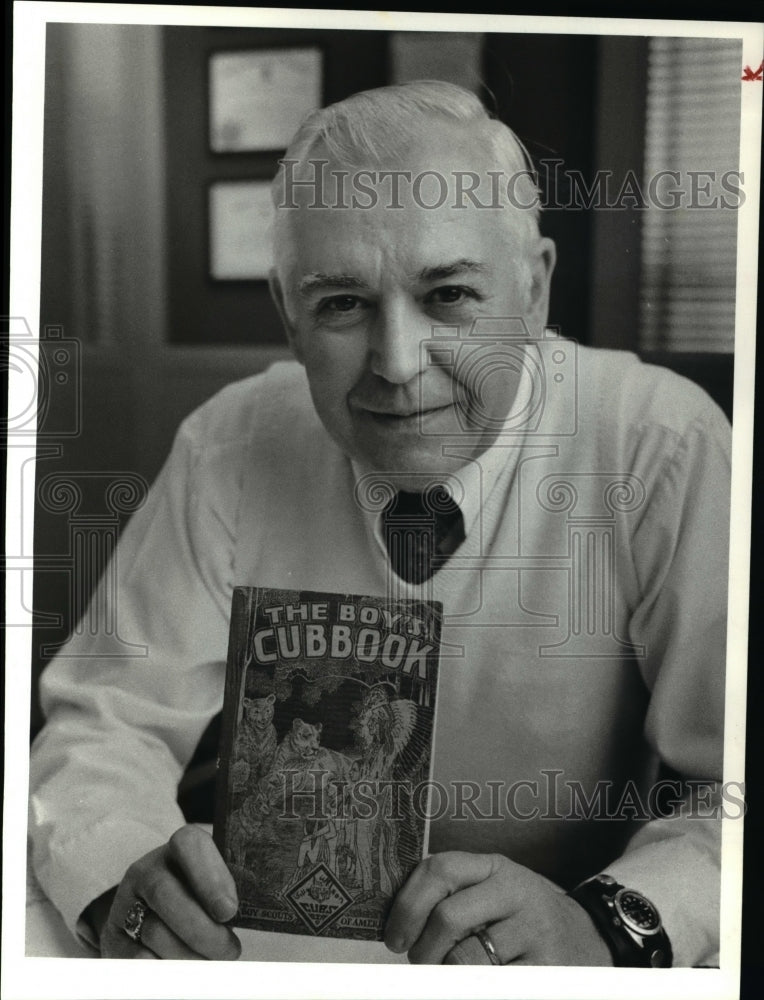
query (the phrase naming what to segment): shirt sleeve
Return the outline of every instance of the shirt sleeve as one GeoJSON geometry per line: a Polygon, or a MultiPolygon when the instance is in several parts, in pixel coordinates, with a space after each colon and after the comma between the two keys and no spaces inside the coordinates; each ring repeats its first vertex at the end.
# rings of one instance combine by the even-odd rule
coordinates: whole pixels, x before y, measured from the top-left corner
{"type": "Polygon", "coordinates": [[[642,599],[631,620],[631,641],[646,648],[641,670],[651,695],[645,725],[645,737],[665,768],[680,783],[683,799],[676,815],[647,822],[632,839],[625,854],[606,870],[623,885],[640,890],[657,905],[673,947],[675,966],[715,965],[718,961],[720,893],[721,786],[722,782],[730,496],[730,429],[721,412],[710,408],[707,417],[693,421],[658,475],[653,496],[635,533],[633,551],[642,599]]]}
{"type": "Polygon", "coordinates": [[[79,630],[42,674],[41,701],[47,722],[34,744],[31,757],[29,826],[33,867],[40,884],[74,933],[86,933],[77,920],[90,901],[120,882],[130,864],[165,841],[185,822],[177,803],[177,785],[205,727],[221,706],[231,588],[232,522],[237,492],[230,471],[230,456],[221,452],[217,469],[197,444],[187,424],[180,430],[171,453],[143,507],[132,516],[93,602],[103,609],[102,625],[91,631],[79,630]],[[137,643],[135,655],[125,655],[125,643],[137,643]],[[110,574],[116,585],[106,587],[105,578],[110,574]],[[117,627],[110,631],[103,623],[112,621],[117,627]]]}

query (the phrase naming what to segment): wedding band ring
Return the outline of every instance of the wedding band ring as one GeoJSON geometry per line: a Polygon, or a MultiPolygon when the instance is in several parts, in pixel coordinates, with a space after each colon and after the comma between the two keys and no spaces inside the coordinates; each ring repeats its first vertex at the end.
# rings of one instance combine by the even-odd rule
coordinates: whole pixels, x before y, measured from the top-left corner
{"type": "Polygon", "coordinates": [[[487,929],[481,929],[476,932],[475,936],[482,946],[486,953],[492,965],[498,966],[502,964],[500,960],[492,940],[489,935],[487,929]]]}
{"type": "Polygon", "coordinates": [[[145,902],[140,898],[136,898],[134,902],[128,910],[123,922],[123,929],[127,936],[136,943],[140,943],[143,925],[148,912],[148,908],[145,902]]]}

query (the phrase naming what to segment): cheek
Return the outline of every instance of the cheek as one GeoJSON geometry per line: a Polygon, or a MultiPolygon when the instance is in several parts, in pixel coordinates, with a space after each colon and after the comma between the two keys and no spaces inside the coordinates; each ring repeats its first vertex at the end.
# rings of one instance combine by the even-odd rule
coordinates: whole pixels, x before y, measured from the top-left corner
{"type": "Polygon", "coordinates": [[[320,400],[334,409],[345,404],[345,397],[364,374],[366,359],[362,339],[349,336],[340,338],[316,336],[303,350],[303,360],[313,396],[316,401],[320,400]]]}
{"type": "Polygon", "coordinates": [[[488,344],[461,352],[455,370],[455,378],[459,384],[457,392],[465,417],[478,426],[489,430],[495,420],[504,419],[510,410],[516,396],[518,384],[524,367],[523,361],[524,349],[519,344],[502,346],[498,341],[495,345],[488,344]]]}

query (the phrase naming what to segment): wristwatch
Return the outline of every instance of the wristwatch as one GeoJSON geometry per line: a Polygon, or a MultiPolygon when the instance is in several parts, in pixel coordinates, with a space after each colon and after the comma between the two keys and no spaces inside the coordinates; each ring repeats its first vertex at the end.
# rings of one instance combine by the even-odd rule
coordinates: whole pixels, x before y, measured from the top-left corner
{"type": "Polygon", "coordinates": [[[657,909],[651,901],[638,891],[626,888],[609,875],[604,874],[591,877],[568,894],[585,909],[610,948],[616,967],[648,967],[666,968],[672,965],[673,956],[669,939],[664,929],[657,909]]]}

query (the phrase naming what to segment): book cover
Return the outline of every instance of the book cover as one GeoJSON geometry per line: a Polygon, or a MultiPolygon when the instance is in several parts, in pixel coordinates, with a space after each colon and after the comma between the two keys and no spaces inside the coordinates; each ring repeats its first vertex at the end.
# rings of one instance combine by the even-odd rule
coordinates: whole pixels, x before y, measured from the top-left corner
{"type": "Polygon", "coordinates": [[[386,916],[395,893],[426,852],[426,826],[442,609],[439,603],[331,593],[237,587],[233,596],[218,776],[214,838],[236,881],[240,904],[234,925],[256,929],[356,939],[382,940],[386,916]]]}

